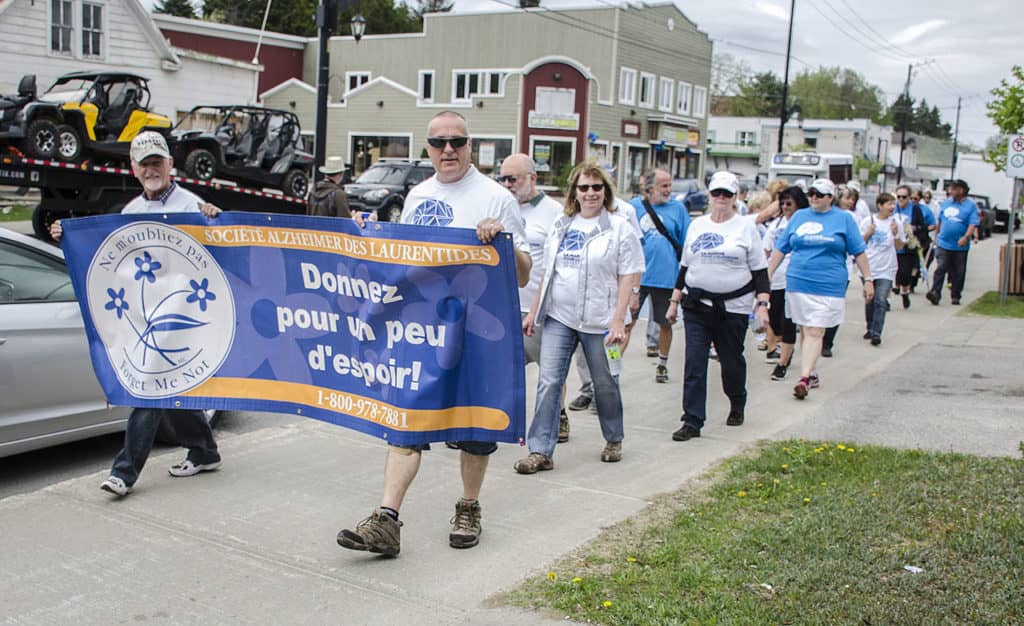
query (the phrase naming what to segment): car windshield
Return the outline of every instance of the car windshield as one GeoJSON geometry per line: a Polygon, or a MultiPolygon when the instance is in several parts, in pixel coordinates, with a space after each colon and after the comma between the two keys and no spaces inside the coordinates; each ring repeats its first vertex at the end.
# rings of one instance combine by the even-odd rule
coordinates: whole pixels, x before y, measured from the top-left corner
{"type": "Polygon", "coordinates": [[[676,179],[672,181],[672,194],[685,194],[700,190],[700,186],[695,180],[689,179],[676,179]]]}
{"type": "Polygon", "coordinates": [[[369,183],[378,184],[401,185],[404,179],[408,168],[392,166],[374,166],[365,171],[356,181],[356,183],[369,183]]]}

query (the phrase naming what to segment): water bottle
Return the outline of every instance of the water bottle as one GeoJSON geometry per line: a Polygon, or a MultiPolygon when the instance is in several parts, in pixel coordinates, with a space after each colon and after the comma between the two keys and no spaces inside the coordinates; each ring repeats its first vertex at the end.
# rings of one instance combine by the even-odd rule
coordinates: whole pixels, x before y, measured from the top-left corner
{"type": "MultiPolygon", "coordinates": [[[[622,367],[622,359],[621,344],[617,343],[613,344],[607,344],[605,345],[607,357],[611,374],[615,377],[620,375],[622,367]]],[[[605,334],[607,337],[607,330],[605,334]]]]}

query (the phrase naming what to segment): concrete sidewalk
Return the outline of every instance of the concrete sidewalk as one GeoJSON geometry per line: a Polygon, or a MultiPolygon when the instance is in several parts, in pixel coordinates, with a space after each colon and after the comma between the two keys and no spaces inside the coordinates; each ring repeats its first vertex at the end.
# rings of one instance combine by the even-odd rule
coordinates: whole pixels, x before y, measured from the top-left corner
{"type": "MultiPolygon", "coordinates": [[[[713,364],[709,388],[709,422],[700,439],[678,444],[670,439],[680,415],[682,334],[677,332],[668,385],[654,383],[654,367],[638,343],[625,355],[626,440],[621,464],[599,462],[603,442],[595,418],[587,412],[572,413],[572,440],[557,449],[555,470],[532,476],[517,476],[511,465],[526,449],[503,445],[493,457],[482,497],[484,534],[479,547],[460,551],[447,547],[448,522],[460,489],[458,453],[439,446],[424,456],[422,468],[403,508],[402,556],[389,560],[337,547],[335,533],[365,517],[379,501],[384,444],[366,436],[311,420],[221,438],[223,469],[184,480],[167,476],[165,468],[180,458],[177,451],[151,458],[134,494],[117,501],[98,489],[106,471],[0,501],[0,534],[5,563],[0,572],[0,610],[5,624],[313,624],[531,624],[559,621],[532,613],[488,608],[485,601],[597,535],[601,530],[638,512],[664,492],[675,490],[716,463],[765,438],[801,436],[1012,455],[1024,434],[1019,353],[1024,349],[1024,322],[954,316],[958,308],[931,306],[918,294],[908,312],[895,299],[881,348],[863,342],[863,303],[852,291],[833,359],[820,360],[822,387],[801,403],[791,397],[794,374],[786,382],[771,382],[762,354],[748,344],[749,407],[743,428],[726,428],[727,405],[713,364]]],[[[995,285],[997,242],[990,239],[971,252],[966,303],[995,285]]],[[[528,408],[532,409],[534,370],[530,368],[528,408]]]]}

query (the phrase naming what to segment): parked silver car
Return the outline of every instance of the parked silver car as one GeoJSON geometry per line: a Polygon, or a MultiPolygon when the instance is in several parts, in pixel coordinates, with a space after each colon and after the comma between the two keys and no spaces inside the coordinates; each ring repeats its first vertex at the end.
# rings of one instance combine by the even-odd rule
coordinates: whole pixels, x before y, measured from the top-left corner
{"type": "MultiPolygon", "coordinates": [[[[123,430],[129,410],[123,407],[109,407],[93,371],[79,305],[76,300],[61,250],[51,245],[0,227],[0,457],[123,430]]],[[[169,424],[163,424],[160,439],[173,440],[175,435],[169,424]]],[[[211,410],[208,419],[215,417],[211,410]]]]}

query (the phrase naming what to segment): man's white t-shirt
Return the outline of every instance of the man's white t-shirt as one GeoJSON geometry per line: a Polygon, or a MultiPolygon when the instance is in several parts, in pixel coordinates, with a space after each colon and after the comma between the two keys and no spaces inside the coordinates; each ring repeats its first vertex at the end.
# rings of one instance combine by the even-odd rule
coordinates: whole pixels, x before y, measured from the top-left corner
{"type": "Polygon", "coordinates": [[[506,231],[512,234],[514,249],[530,253],[518,204],[514,196],[499,183],[481,174],[471,165],[465,175],[454,183],[440,183],[435,175],[425,180],[413,188],[406,197],[400,223],[427,226],[464,228],[475,229],[483,219],[490,218],[499,220],[506,231]]]}
{"type": "Polygon", "coordinates": [[[866,244],[866,253],[869,267],[873,279],[881,279],[894,280],[897,272],[897,255],[895,245],[896,240],[906,241],[903,227],[897,228],[898,234],[895,238],[891,231],[893,222],[901,226],[903,221],[901,217],[893,215],[884,219],[872,216],[860,222],[860,233],[865,234],[873,222],[876,228],[866,244]]]}
{"type": "Polygon", "coordinates": [[[520,307],[522,312],[528,312],[535,300],[540,283],[545,271],[544,262],[545,244],[554,223],[563,212],[565,207],[545,194],[541,193],[537,197],[520,205],[520,213],[524,223],[526,239],[529,245],[532,264],[528,285],[519,289],[520,307]]]}
{"type": "Polygon", "coordinates": [[[122,210],[121,214],[173,213],[184,212],[200,212],[199,205],[205,202],[200,197],[190,191],[173,183],[158,199],[150,200],[143,194],[132,199],[122,210]]]}
{"type": "Polygon", "coordinates": [[[599,226],[600,216],[585,218],[578,213],[573,218],[557,250],[555,260],[547,314],[567,326],[575,327],[578,314],[579,304],[577,300],[579,292],[580,271],[585,242],[599,226]]]}
{"type": "MultiPolygon", "coordinates": [[[[717,293],[726,293],[737,290],[752,280],[752,271],[767,268],[763,245],[753,220],[737,214],[721,224],[713,222],[710,215],[704,215],[694,220],[688,229],[681,262],[688,268],[686,274],[686,285],[717,293]]],[[[752,310],[755,293],[752,291],[742,296],[726,300],[725,307],[728,312],[746,315],[752,310]]],[[[704,304],[711,306],[711,302],[704,300],[704,304]]]]}
{"type": "Polygon", "coordinates": [[[617,197],[614,199],[616,209],[615,213],[625,218],[629,223],[632,229],[635,233],[638,239],[642,241],[643,237],[643,232],[636,214],[636,210],[634,206],[627,201],[621,199],[617,197]]]}

